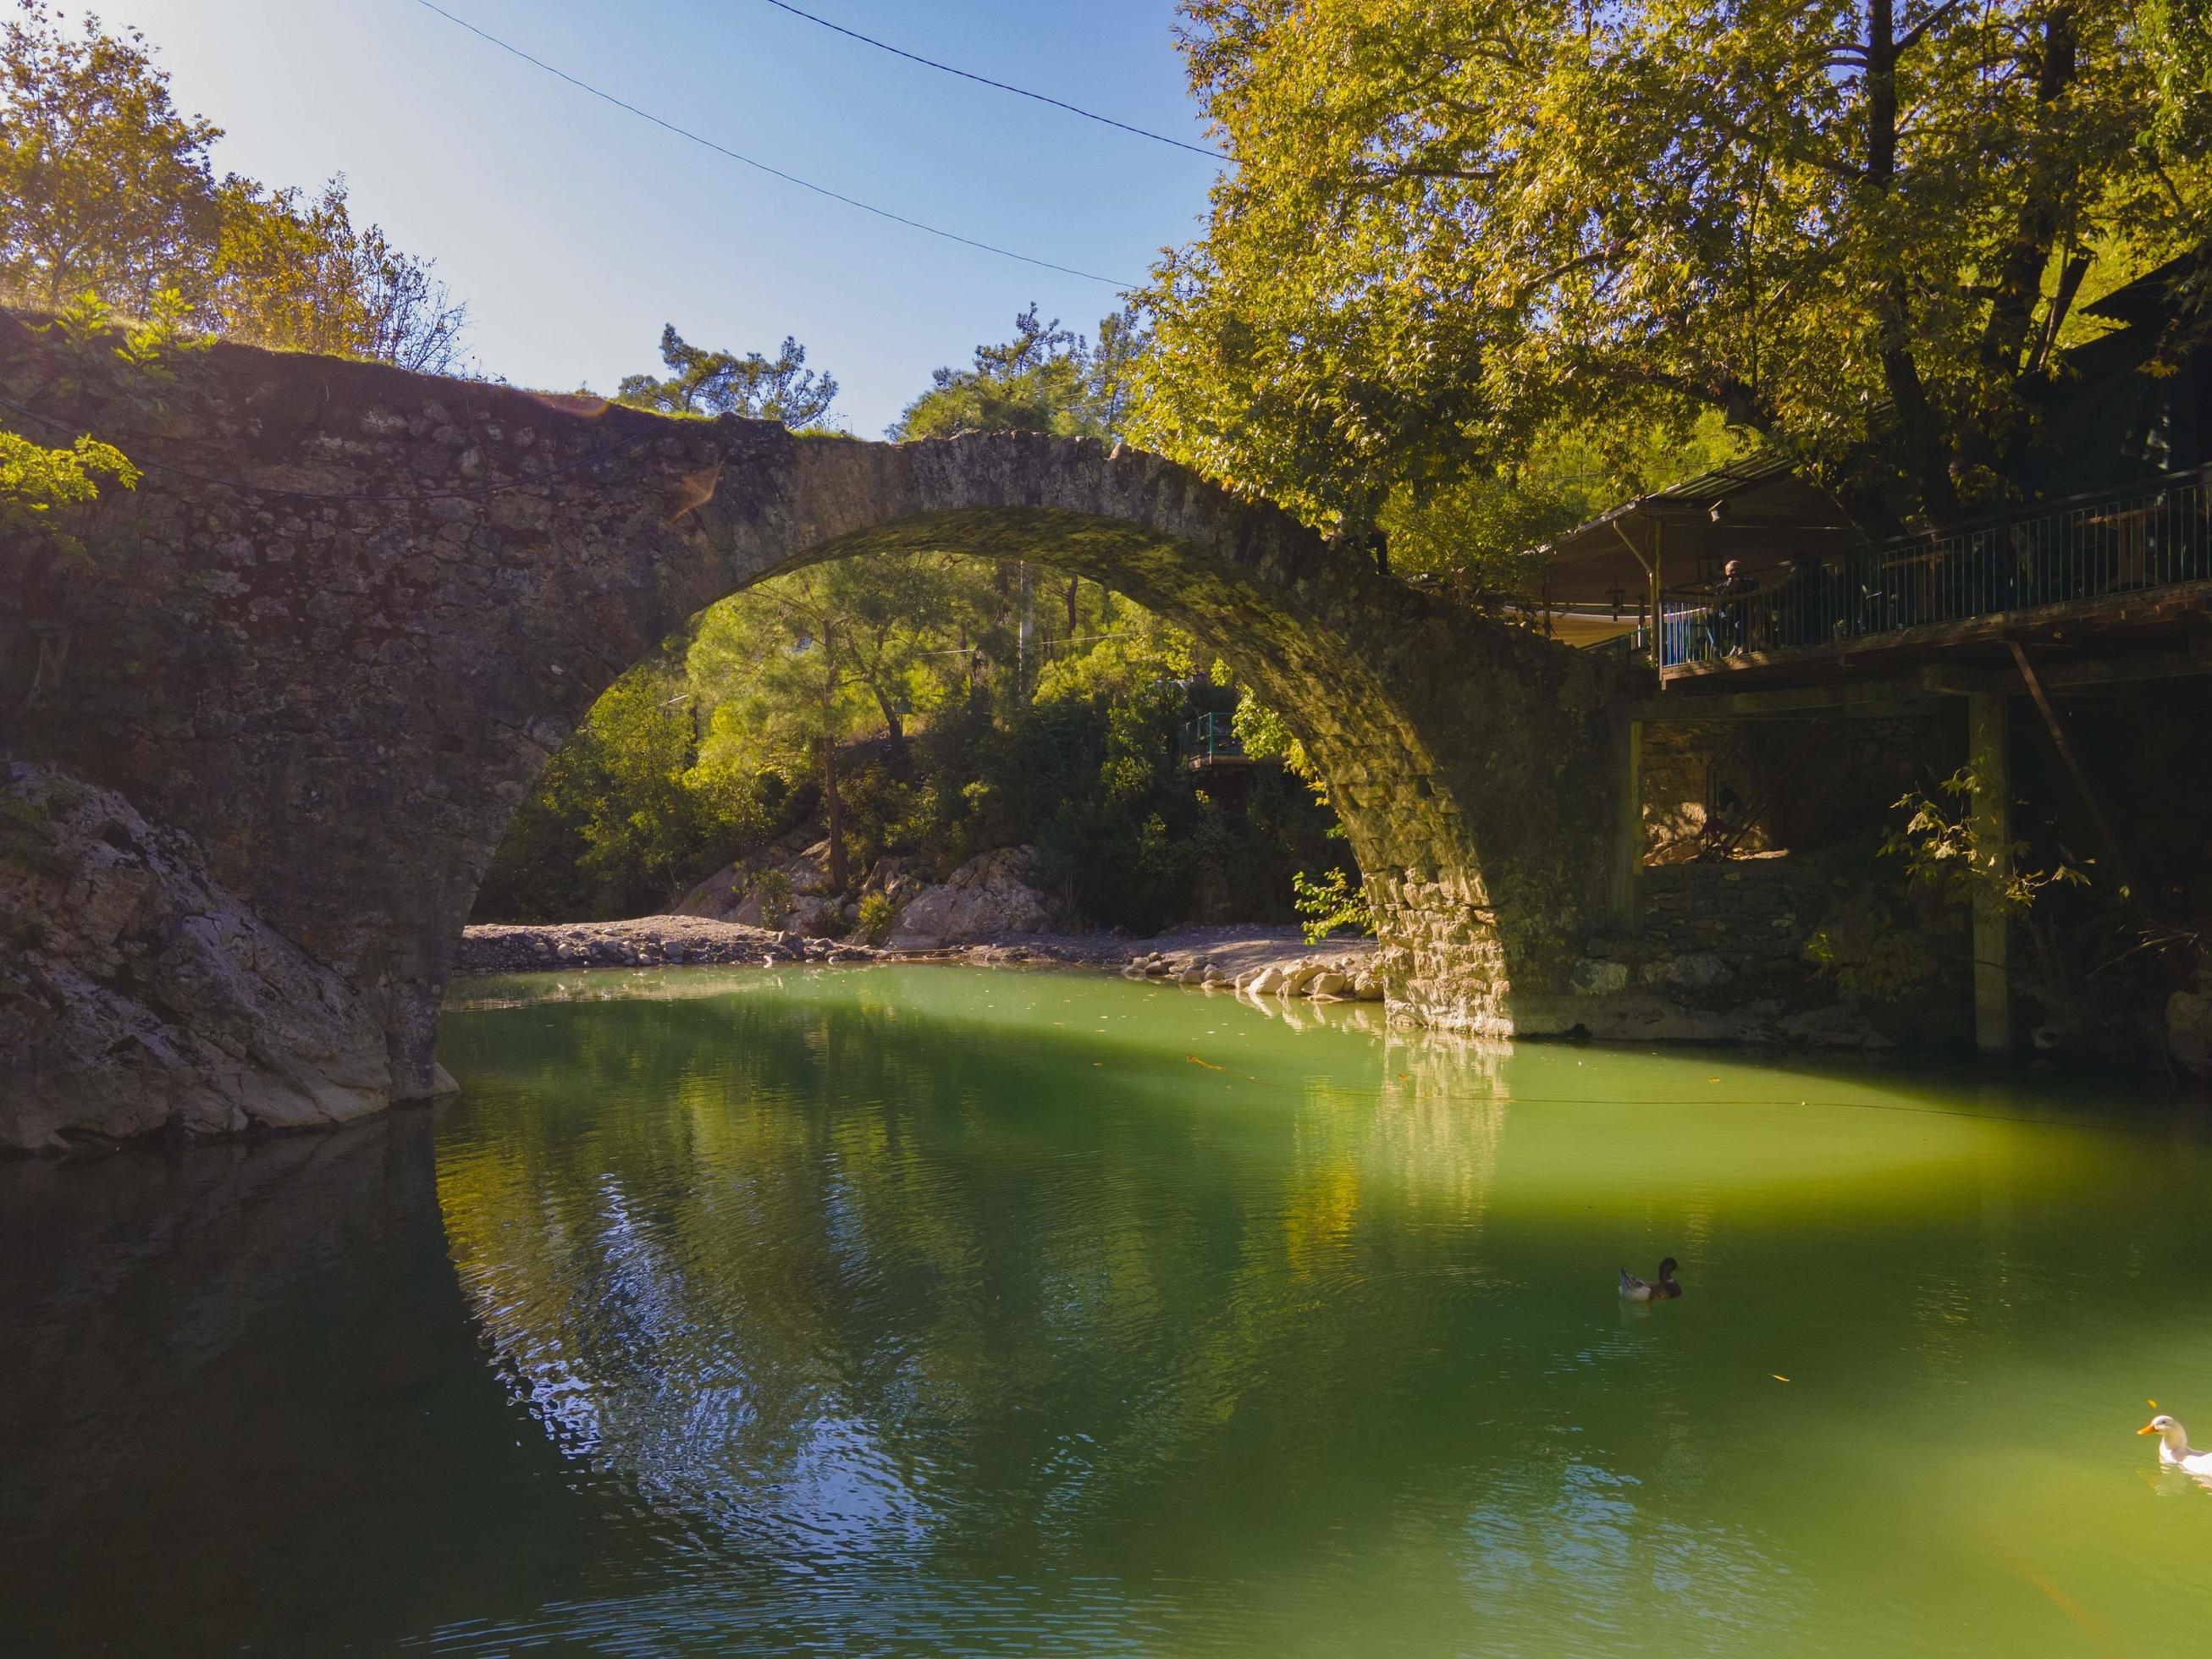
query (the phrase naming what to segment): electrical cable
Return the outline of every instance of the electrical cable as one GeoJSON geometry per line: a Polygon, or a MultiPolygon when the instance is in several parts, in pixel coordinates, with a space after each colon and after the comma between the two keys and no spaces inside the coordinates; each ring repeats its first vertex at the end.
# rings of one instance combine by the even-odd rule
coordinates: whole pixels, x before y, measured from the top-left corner
{"type": "Polygon", "coordinates": [[[1021,263],[1127,291],[1139,284],[1076,269],[952,232],[830,189],[750,157],[622,99],[572,75],[427,0],[415,0],[417,4],[483,40],[584,92],[669,132],[733,161],[836,202],[939,238],[1021,263]]]}
{"type": "Polygon", "coordinates": [[[1065,101],[934,60],[841,25],[781,0],[764,0],[772,7],[893,55],[956,76],[1035,100],[1123,131],[1218,161],[1224,159],[1219,151],[1133,125],[1065,101]]]}

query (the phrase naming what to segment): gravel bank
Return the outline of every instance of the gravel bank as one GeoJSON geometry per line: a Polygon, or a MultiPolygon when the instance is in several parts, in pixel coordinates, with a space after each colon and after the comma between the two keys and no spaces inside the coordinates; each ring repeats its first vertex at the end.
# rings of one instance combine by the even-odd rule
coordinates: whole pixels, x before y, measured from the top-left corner
{"type": "Polygon", "coordinates": [[[1158,961],[1168,975],[1212,963],[1231,980],[1278,961],[1321,950],[1332,957],[1364,958],[1374,950],[1373,939],[1332,940],[1323,947],[1307,947],[1295,927],[1194,927],[1144,939],[1115,933],[1008,935],[975,941],[961,947],[920,954],[898,952],[696,917],[661,915],[618,921],[545,925],[481,925],[465,930],[455,971],[459,975],[601,967],[765,964],[795,962],[956,961],[980,963],[1052,962],[1119,969],[1141,961],[1158,961]]]}

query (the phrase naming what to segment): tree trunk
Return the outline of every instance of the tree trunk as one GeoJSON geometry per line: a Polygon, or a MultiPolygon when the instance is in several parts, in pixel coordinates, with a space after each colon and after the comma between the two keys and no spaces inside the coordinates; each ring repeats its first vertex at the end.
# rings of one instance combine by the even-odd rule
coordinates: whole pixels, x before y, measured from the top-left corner
{"type": "MultiPolygon", "coordinates": [[[[2050,174],[2064,171],[2063,143],[2056,158],[2039,146],[2031,149],[2027,161],[2028,184],[2013,233],[1998,263],[1992,305],[1979,350],[1982,381],[1978,432],[1966,458],[1971,462],[1993,465],[2021,439],[2022,422],[2017,390],[2046,270],[2062,227],[2062,205],[2073,198],[2073,179],[2050,174]],[[2047,170],[2045,164],[2055,158],[2058,166],[2047,170]]],[[[2062,97],[2077,76],[2077,43],[2071,9],[2062,6],[2047,20],[2035,91],[2039,104],[2047,109],[2062,97]]]]}
{"type": "MultiPolygon", "coordinates": [[[[1996,294],[1980,352],[1984,367],[2008,376],[2017,373],[2059,223],[2060,198],[2072,193],[2058,188],[2058,180],[2033,176],[2035,161],[2043,159],[2030,154],[2031,186],[2023,198],[2016,226],[1998,266],[1996,294]]],[[[2077,46],[2071,9],[2063,7],[2054,11],[2046,23],[2036,94],[2038,104],[2046,108],[2061,98],[2076,76],[2077,46]]]]}
{"type": "Polygon", "coordinates": [[[1080,577],[1070,577],[1066,599],[1066,636],[1070,642],[1075,639],[1079,625],[1078,605],[1080,577]]]}
{"type": "Polygon", "coordinates": [[[1035,623],[1034,585],[1026,560],[1018,565],[1019,612],[1017,642],[1018,651],[1016,688],[1018,696],[1026,696],[1031,680],[1033,635],[1035,623]]]}
{"type": "Polygon", "coordinates": [[[849,870],[842,836],[842,805],[838,793],[836,757],[837,746],[834,732],[828,721],[829,708],[825,702],[822,769],[823,805],[829,852],[829,877],[833,894],[842,896],[849,881],[849,870]]]}
{"type": "Polygon", "coordinates": [[[894,775],[903,779],[909,771],[909,754],[903,726],[894,704],[881,686],[872,682],[871,690],[877,701],[885,723],[894,775]]]}
{"type": "MultiPolygon", "coordinates": [[[[1960,501],[1950,470],[1951,451],[1929,403],[1909,342],[1910,295],[1904,271],[1897,269],[1886,276],[1878,312],[1881,361],[1908,469],[1918,486],[1924,511],[1937,521],[1957,515],[1960,501]]],[[[1865,49],[1868,118],[1866,187],[1880,198],[1882,218],[1896,181],[1898,106],[1894,0],[1869,0],[1865,49]]]]}

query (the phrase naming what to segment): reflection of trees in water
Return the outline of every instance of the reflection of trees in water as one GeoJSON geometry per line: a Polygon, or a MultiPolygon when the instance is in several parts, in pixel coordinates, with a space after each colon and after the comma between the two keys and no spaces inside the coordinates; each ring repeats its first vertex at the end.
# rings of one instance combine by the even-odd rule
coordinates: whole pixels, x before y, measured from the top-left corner
{"type": "Polygon", "coordinates": [[[1653,1524],[1638,1512],[1656,1497],[1644,1481],[1553,1449],[1498,1473],[1468,1519],[1461,1552],[1462,1581],[1468,1601],[1495,1620],[1485,1635],[1499,1650],[1516,1650],[1523,1640],[1545,1651],[1712,1651],[1763,1638],[1785,1650],[1780,1633],[1796,1626],[1806,1610],[1784,1561],[1773,1558],[1747,1530],[1719,1522],[1653,1524]]]}
{"type": "Polygon", "coordinates": [[[1146,1489],[1255,1411],[1279,1433],[1311,1436],[1316,1464],[1333,1462],[1376,1353],[1434,1353],[1433,1309],[1407,1293],[1437,1237],[1477,1225],[1503,1120],[1492,1055],[1400,1039],[1358,1053],[1328,1044],[1295,1111],[1165,1111],[1146,1103],[1192,1085],[1181,1055],[1128,1051],[1110,1071],[1032,1030],[1000,1036],[988,1024],[942,1025],[904,1008],[738,998],[710,1003],[617,1003],[468,1023],[453,1032],[477,1084],[443,1127],[439,1190],[455,1258],[514,1388],[571,1451],[623,1469],[655,1497],[729,1516],[807,1512],[911,1544],[958,1510],[971,1540],[976,1493],[991,1494],[984,1523],[1070,1537],[1142,1504],[1146,1489]],[[1401,1066],[1376,1103],[1371,1064],[1401,1066]]]}

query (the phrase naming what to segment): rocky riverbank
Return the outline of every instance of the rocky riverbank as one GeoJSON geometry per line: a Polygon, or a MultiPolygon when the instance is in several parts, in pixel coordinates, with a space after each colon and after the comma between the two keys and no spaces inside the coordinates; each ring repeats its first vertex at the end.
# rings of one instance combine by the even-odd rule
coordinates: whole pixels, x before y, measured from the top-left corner
{"type": "Polygon", "coordinates": [[[684,915],[659,915],[625,921],[544,925],[477,925],[465,929],[455,969],[462,975],[596,968],[653,968],[689,965],[768,965],[799,962],[865,962],[885,955],[869,947],[743,924],[684,915]]]}
{"type": "Polygon", "coordinates": [[[1143,940],[1116,933],[997,933],[924,951],[894,945],[882,948],[690,915],[662,915],[618,921],[544,925],[479,925],[465,930],[456,968],[461,975],[574,969],[896,961],[951,961],[979,963],[1056,963],[1120,970],[1199,988],[1254,989],[1284,994],[1380,1000],[1381,986],[1371,972],[1373,940],[1334,941],[1316,951],[1293,927],[1223,927],[1188,928],[1143,940]]]}

